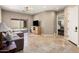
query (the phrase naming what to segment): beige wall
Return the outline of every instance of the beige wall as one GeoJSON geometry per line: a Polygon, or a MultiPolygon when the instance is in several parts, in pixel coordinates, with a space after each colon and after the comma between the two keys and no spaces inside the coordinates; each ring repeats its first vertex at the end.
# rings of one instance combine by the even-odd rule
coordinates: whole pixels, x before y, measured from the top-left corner
{"type": "Polygon", "coordinates": [[[65,21],[64,19],[65,24],[64,27],[65,25],[64,31],[65,37],[68,37],[68,26],[67,28],[68,24],[68,9],[67,6],[64,10],[64,14],[65,18],[64,16],[65,21]]]}
{"type": "Polygon", "coordinates": [[[2,11],[2,21],[6,23],[9,27],[14,28],[16,28],[14,26],[20,25],[16,22],[12,22],[11,18],[21,19],[25,19],[28,20],[28,28],[29,26],[29,29],[32,24],[32,17],[29,15],[23,14],[12,12],[6,11],[2,11]]]}
{"type": "Polygon", "coordinates": [[[44,12],[34,15],[33,19],[36,20],[40,20],[41,24],[41,29],[43,34],[54,34],[52,33],[56,32],[56,16],[55,12],[51,11],[46,11],[48,12],[44,12]]]}
{"type": "Polygon", "coordinates": [[[0,9],[0,24],[1,22],[1,7],[0,9]]]}

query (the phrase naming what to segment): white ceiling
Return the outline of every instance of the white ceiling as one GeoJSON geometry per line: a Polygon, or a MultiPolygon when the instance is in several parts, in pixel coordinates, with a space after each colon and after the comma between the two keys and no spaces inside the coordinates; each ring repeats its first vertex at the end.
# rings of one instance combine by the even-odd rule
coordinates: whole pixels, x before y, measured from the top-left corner
{"type": "Polygon", "coordinates": [[[1,5],[0,7],[4,10],[16,12],[28,14],[32,14],[30,15],[37,13],[45,11],[49,11],[52,10],[57,11],[62,10],[67,6],[65,5],[1,5]],[[26,7],[30,7],[27,9],[29,9],[27,12],[26,7]]]}

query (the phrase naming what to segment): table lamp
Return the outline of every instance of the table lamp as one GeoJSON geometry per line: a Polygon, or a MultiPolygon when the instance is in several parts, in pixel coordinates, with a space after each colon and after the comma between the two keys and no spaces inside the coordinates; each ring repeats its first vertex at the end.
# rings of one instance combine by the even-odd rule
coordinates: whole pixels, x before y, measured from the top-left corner
{"type": "Polygon", "coordinates": [[[0,47],[1,49],[3,45],[2,42],[2,32],[6,32],[10,30],[8,26],[4,23],[2,23],[4,22],[0,23],[0,47]]]}

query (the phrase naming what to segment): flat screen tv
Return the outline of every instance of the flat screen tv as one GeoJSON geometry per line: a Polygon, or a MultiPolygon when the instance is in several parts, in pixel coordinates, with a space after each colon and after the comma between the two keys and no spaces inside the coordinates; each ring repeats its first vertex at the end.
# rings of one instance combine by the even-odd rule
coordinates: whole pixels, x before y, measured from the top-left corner
{"type": "Polygon", "coordinates": [[[39,26],[39,22],[40,21],[37,20],[33,21],[33,26],[39,26]]]}

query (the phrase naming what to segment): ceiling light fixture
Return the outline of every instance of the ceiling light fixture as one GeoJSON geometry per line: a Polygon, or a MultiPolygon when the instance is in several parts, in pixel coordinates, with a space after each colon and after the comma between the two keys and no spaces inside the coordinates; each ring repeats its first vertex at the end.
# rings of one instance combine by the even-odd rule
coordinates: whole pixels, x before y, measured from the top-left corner
{"type": "Polygon", "coordinates": [[[57,12],[59,9],[60,8],[56,8],[57,12]]]}
{"type": "Polygon", "coordinates": [[[24,12],[28,12],[32,10],[32,7],[31,6],[28,6],[24,7],[23,13],[24,12]]]}

